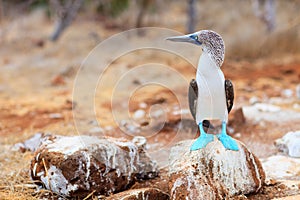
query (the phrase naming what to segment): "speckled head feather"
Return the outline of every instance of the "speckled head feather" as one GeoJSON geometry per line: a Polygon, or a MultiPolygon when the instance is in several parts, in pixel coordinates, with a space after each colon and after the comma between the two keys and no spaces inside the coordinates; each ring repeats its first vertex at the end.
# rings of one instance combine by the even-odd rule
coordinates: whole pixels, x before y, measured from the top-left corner
{"type": "Polygon", "coordinates": [[[213,31],[209,30],[204,30],[200,31],[193,34],[198,36],[198,38],[197,39],[201,45],[202,46],[203,52],[207,52],[220,68],[222,64],[223,64],[225,52],[225,45],[223,40],[221,36],[217,33],[213,31]]]}

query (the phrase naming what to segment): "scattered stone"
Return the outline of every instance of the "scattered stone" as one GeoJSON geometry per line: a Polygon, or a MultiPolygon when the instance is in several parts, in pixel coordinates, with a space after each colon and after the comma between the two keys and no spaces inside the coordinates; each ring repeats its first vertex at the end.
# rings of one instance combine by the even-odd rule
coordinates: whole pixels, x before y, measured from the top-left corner
{"type": "Polygon", "coordinates": [[[294,101],[294,99],[292,98],[288,98],[276,97],[272,97],[268,99],[268,103],[278,105],[292,104],[294,101]]]}
{"type": "Polygon", "coordinates": [[[50,113],[49,116],[50,119],[62,119],[63,117],[64,116],[60,113],[50,113]]]}
{"type": "Polygon", "coordinates": [[[112,131],[114,129],[113,126],[106,126],[103,128],[107,131],[112,131]]]}
{"type": "Polygon", "coordinates": [[[104,130],[100,127],[94,127],[90,129],[89,132],[90,133],[94,134],[97,133],[104,133],[104,130]]]}
{"type": "Polygon", "coordinates": [[[144,117],[146,113],[144,110],[139,110],[135,111],[135,113],[133,114],[133,118],[136,119],[140,119],[144,117]]]}
{"type": "Polygon", "coordinates": [[[286,134],[281,138],[276,140],[275,142],[275,146],[281,151],[287,154],[292,157],[299,157],[300,159],[300,131],[295,131],[297,132],[289,132],[286,134]]]}
{"type": "Polygon", "coordinates": [[[136,134],[141,132],[141,128],[140,124],[136,123],[132,121],[124,120],[123,119],[120,123],[124,131],[125,131],[131,134],[136,134]]]}
{"type": "Polygon", "coordinates": [[[253,105],[260,102],[259,98],[255,96],[254,96],[250,98],[249,101],[250,104],[253,105]]]}
{"type": "Polygon", "coordinates": [[[173,112],[173,115],[181,115],[190,114],[190,110],[188,109],[182,109],[178,110],[174,110],[173,112]]]}
{"type": "Polygon", "coordinates": [[[287,109],[283,109],[277,106],[270,104],[264,104],[258,103],[252,106],[244,106],[243,108],[243,112],[246,119],[247,120],[252,120],[255,122],[265,121],[270,122],[281,122],[279,123],[287,122],[295,120],[299,120],[300,116],[300,113],[292,110],[287,109]]]}
{"type": "Polygon", "coordinates": [[[282,95],[283,96],[289,98],[293,96],[293,90],[289,89],[284,89],[284,91],[283,89],[281,93],[282,95]]]}
{"type": "Polygon", "coordinates": [[[258,192],[264,184],[265,176],[263,169],[260,162],[242,143],[238,142],[240,150],[238,151],[234,151],[226,150],[221,143],[217,140],[210,143],[203,149],[196,151],[190,151],[190,147],[195,140],[187,140],[178,143],[171,149],[169,171],[170,183],[169,181],[170,196],[172,200],[191,199],[224,199],[238,195],[258,192]]]}
{"type": "Polygon", "coordinates": [[[64,77],[73,77],[77,72],[77,68],[75,66],[71,65],[71,66],[64,67],[60,72],[60,75],[64,77]]]}
{"type": "Polygon", "coordinates": [[[35,39],[34,41],[33,39],[33,44],[38,47],[44,47],[45,43],[45,41],[41,39],[35,39]]]}
{"type": "Polygon", "coordinates": [[[29,151],[33,152],[37,150],[37,148],[41,145],[42,141],[52,136],[50,134],[40,133],[36,133],[36,134],[32,136],[32,137],[21,143],[18,143],[13,146],[13,150],[21,151],[22,152],[29,151]]]}
{"type": "Polygon", "coordinates": [[[131,82],[136,85],[141,85],[142,84],[140,80],[136,79],[135,79],[131,82]]]}
{"type": "Polygon", "coordinates": [[[150,113],[151,115],[151,117],[158,118],[159,118],[165,114],[164,111],[165,110],[160,109],[158,110],[156,110],[150,113]]]}
{"type": "Polygon", "coordinates": [[[54,77],[53,77],[51,81],[51,85],[54,86],[56,86],[65,85],[66,83],[63,76],[62,75],[58,75],[54,77]]]}
{"type": "Polygon", "coordinates": [[[147,108],[147,104],[145,102],[141,102],[140,104],[139,102],[139,107],[142,108],[147,108]]]}
{"type": "Polygon", "coordinates": [[[296,95],[299,100],[300,98],[300,85],[299,83],[296,87],[296,95]]]}
{"type": "Polygon", "coordinates": [[[101,41],[101,37],[97,32],[91,31],[93,32],[89,32],[88,36],[93,40],[95,44],[99,44],[101,41]]]}
{"type": "Polygon", "coordinates": [[[108,200],[167,200],[169,199],[169,195],[156,188],[143,188],[141,189],[136,189],[130,190],[113,195],[105,199],[108,200]]]}
{"type": "Polygon", "coordinates": [[[296,109],[300,109],[300,104],[296,103],[294,105],[293,103],[293,108],[296,109]]]}
{"type": "Polygon", "coordinates": [[[35,154],[34,158],[31,163],[31,176],[34,181],[42,183],[46,189],[50,190],[62,196],[69,197],[76,197],[83,198],[95,190],[95,195],[109,195],[127,189],[139,179],[146,179],[155,177],[158,173],[157,165],[148,155],[143,148],[145,144],[138,146],[133,142],[122,139],[106,138],[101,138],[93,136],[56,136],[43,141],[42,144],[35,154]]]}
{"type": "Polygon", "coordinates": [[[269,112],[273,113],[278,112],[281,110],[280,107],[270,104],[261,103],[257,103],[256,105],[255,103],[255,107],[260,111],[263,112],[269,112]]]}
{"type": "Polygon", "coordinates": [[[234,136],[236,138],[241,138],[241,133],[239,132],[237,133],[235,133],[234,136]]]}
{"type": "Polygon", "coordinates": [[[72,100],[68,99],[65,101],[64,107],[63,105],[63,109],[71,110],[76,108],[77,104],[77,103],[72,100]]]}
{"type": "Polygon", "coordinates": [[[286,178],[300,179],[300,167],[299,169],[300,163],[300,159],[287,157],[288,156],[277,155],[276,156],[272,156],[261,160],[263,168],[264,168],[266,175],[267,179],[273,179],[278,180],[286,178]]]}

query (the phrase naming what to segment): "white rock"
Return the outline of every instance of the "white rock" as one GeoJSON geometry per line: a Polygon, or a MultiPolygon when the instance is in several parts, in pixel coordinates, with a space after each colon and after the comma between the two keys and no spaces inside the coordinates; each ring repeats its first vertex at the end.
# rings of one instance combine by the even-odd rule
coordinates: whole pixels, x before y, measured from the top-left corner
{"type": "Polygon", "coordinates": [[[94,127],[90,129],[89,132],[92,133],[102,133],[105,131],[100,127],[94,127]]]}
{"type": "Polygon", "coordinates": [[[279,112],[281,110],[280,107],[270,104],[260,103],[256,103],[255,106],[259,111],[264,112],[273,112],[271,113],[279,112]]]}
{"type": "Polygon", "coordinates": [[[151,117],[158,118],[165,114],[164,111],[165,110],[159,109],[157,110],[156,110],[152,112],[151,113],[151,117]]]}
{"type": "Polygon", "coordinates": [[[147,108],[147,104],[145,102],[141,102],[140,104],[139,102],[139,107],[142,108],[147,108]]]}
{"type": "Polygon", "coordinates": [[[299,100],[300,98],[300,85],[299,83],[296,87],[296,95],[299,100]]]}
{"type": "Polygon", "coordinates": [[[292,158],[285,156],[279,155],[275,155],[277,156],[272,156],[268,158],[264,159],[261,160],[263,168],[264,168],[266,175],[267,179],[276,179],[274,180],[289,178],[299,179],[300,177],[300,159],[296,158],[292,158]]]}
{"type": "Polygon", "coordinates": [[[276,147],[281,151],[288,154],[289,156],[294,157],[299,157],[300,159],[300,131],[295,131],[297,132],[289,132],[286,134],[281,138],[276,140],[275,143],[276,147]]]}
{"type": "Polygon", "coordinates": [[[268,99],[268,103],[272,104],[281,105],[285,104],[289,104],[293,103],[294,99],[292,98],[288,98],[276,97],[272,97],[268,99]]]}
{"type": "Polygon", "coordinates": [[[113,126],[106,126],[103,128],[107,131],[109,131],[113,130],[113,126]]]}
{"type": "MultiPolygon", "coordinates": [[[[112,138],[101,138],[93,136],[53,136],[47,140],[44,140],[42,144],[36,152],[31,164],[31,177],[37,183],[41,183],[48,189],[62,196],[72,197],[82,199],[95,190],[95,194],[109,195],[126,189],[136,181],[136,179],[151,178],[155,177],[158,172],[156,163],[150,158],[143,148],[145,145],[138,146],[128,140],[112,138]]],[[[139,140],[142,141],[141,137],[139,140]]]]}
{"type": "Polygon", "coordinates": [[[121,120],[120,125],[121,123],[122,129],[122,130],[128,132],[130,134],[136,134],[141,132],[141,129],[140,124],[133,122],[134,121],[121,120]]]}
{"type": "Polygon", "coordinates": [[[169,175],[170,181],[169,186],[171,200],[187,199],[191,200],[198,199],[226,199],[235,195],[253,193],[257,192],[264,185],[264,172],[259,161],[244,145],[239,142],[240,151],[234,151],[226,150],[221,143],[217,140],[210,143],[203,149],[196,151],[190,151],[190,147],[195,140],[186,140],[177,144],[171,149],[171,153],[169,159],[169,175]]]}
{"type": "Polygon", "coordinates": [[[273,104],[266,104],[272,106],[265,106],[258,103],[252,106],[244,106],[243,108],[243,112],[246,119],[250,119],[256,122],[262,121],[260,120],[271,122],[280,122],[280,123],[288,121],[299,120],[300,118],[300,113],[292,110],[286,109],[281,109],[280,107],[272,105],[273,104]]]}
{"type": "Polygon", "coordinates": [[[63,118],[63,115],[60,113],[51,113],[50,115],[49,113],[49,118],[54,119],[59,119],[63,118]]]}
{"type": "Polygon", "coordinates": [[[188,109],[182,109],[178,110],[174,110],[173,112],[173,115],[181,115],[190,114],[190,110],[188,109]]]}
{"type": "Polygon", "coordinates": [[[300,109],[300,105],[298,103],[294,103],[293,106],[294,109],[300,109]]]}
{"type": "Polygon", "coordinates": [[[259,103],[260,101],[258,97],[254,96],[250,98],[249,101],[250,104],[253,105],[256,103],[259,103]]]}
{"type": "Polygon", "coordinates": [[[133,114],[133,118],[136,119],[140,119],[144,117],[146,113],[144,110],[139,110],[135,111],[135,113],[133,114]]]}
{"type": "Polygon", "coordinates": [[[235,133],[234,136],[236,138],[241,138],[241,133],[239,132],[237,133],[235,133]]]}
{"type": "Polygon", "coordinates": [[[293,90],[289,89],[284,89],[281,93],[283,96],[289,98],[293,96],[293,90]]]}

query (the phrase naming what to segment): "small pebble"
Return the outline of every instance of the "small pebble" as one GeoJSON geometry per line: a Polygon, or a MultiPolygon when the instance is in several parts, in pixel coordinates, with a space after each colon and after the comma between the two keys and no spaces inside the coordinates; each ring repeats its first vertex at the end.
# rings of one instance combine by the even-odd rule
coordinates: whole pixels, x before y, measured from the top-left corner
{"type": "Polygon", "coordinates": [[[300,85],[299,83],[296,87],[296,95],[299,100],[300,98],[300,85]]]}
{"type": "Polygon", "coordinates": [[[63,115],[60,113],[51,113],[50,115],[49,113],[49,118],[54,119],[59,119],[63,118],[63,115]]]}
{"type": "Polygon", "coordinates": [[[111,126],[106,126],[104,129],[107,131],[113,130],[113,127],[111,126]]]}
{"type": "Polygon", "coordinates": [[[300,158],[300,131],[295,131],[297,132],[290,132],[286,133],[283,137],[276,140],[275,142],[275,146],[281,151],[288,154],[289,156],[294,157],[300,158]]]}
{"type": "Polygon", "coordinates": [[[143,148],[145,148],[147,141],[145,137],[139,136],[135,136],[132,140],[133,143],[137,146],[143,148]]]}
{"type": "Polygon", "coordinates": [[[235,136],[233,137],[237,138],[241,138],[241,133],[237,133],[233,135],[235,136]]]}
{"type": "Polygon", "coordinates": [[[181,115],[188,114],[190,113],[190,110],[188,109],[180,109],[182,110],[177,110],[173,111],[173,115],[178,115],[183,114],[181,115]]]}
{"type": "Polygon", "coordinates": [[[234,128],[228,127],[227,126],[228,133],[233,134],[234,132],[234,128]]]}
{"type": "Polygon", "coordinates": [[[139,107],[142,108],[147,108],[147,104],[145,102],[141,102],[140,104],[139,102],[139,107]]]}
{"type": "Polygon", "coordinates": [[[144,110],[138,110],[133,114],[133,118],[136,119],[140,119],[144,117],[146,113],[145,112],[144,110]]]}
{"type": "Polygon", "coordinates": [[[281,92],[282,96],[289,98],[293,96],[293,91],[290,89],[285,89],[281,92]]]}
{"type": "Polygon", "coordinates": [[[260,103],[256,103],[255,106],[259,111],[266,112],[273,112],[271,113],[279,112],[281,110],[280,107],[270,104],[260,103]]]}
{"type": "Polygon", "coordinates": [[[259,103],[260,101],[258,97],[254,96],[250,98],[249,101],[250,104],[253,105],[256,103],[259,103]]]}
{"type": "Polygon", "coordinates": [[[163,115],[164,114],[164,110],[159,109],[161,110],[157,110],[153,112],[151,112],[151,116],[155,118],[157,118],[163,115]]]}
{"type": "Polygon", "coordinates": [[[95,127],[91,129],[88,131],[91,133],[101,133],[105,131],[100,127],[95,127]]]}
{"type": "Polygon", "coordinates": [[[293,104],[293,108],[295,109],[299,109],[300,107],[300,105],[298,103],[294,103],[296,104],[293,104]]]}

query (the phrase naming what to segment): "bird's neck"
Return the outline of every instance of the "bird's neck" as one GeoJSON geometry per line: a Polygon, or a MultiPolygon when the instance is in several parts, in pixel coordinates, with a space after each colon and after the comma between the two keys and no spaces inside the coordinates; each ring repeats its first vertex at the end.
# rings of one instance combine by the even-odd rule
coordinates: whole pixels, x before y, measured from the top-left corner
{"type": "Polygon", "coordinates": [[[197,72],[197,76],[211,77],[217,74],[223,74],[220,68],[211,57],[207,52],[203,51],[202,55],[200,57],[198,64],[197,72]]]}

